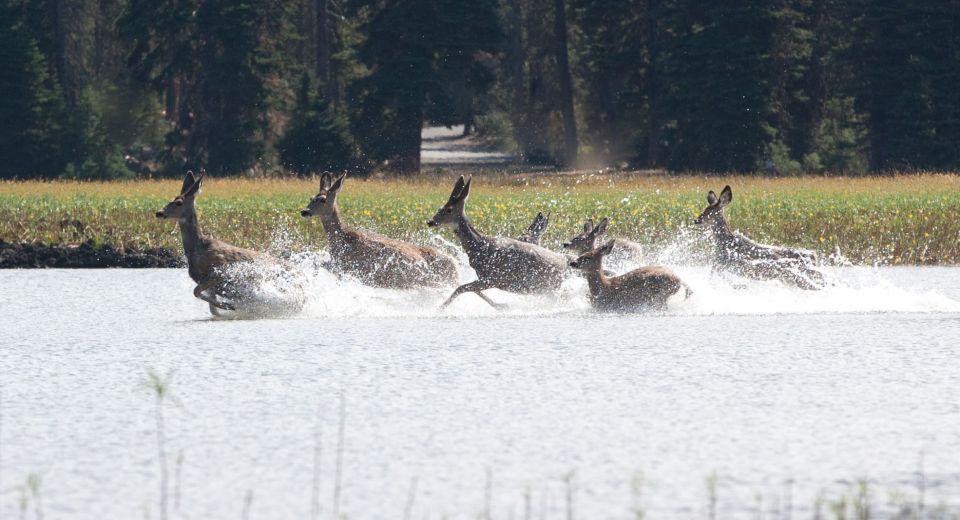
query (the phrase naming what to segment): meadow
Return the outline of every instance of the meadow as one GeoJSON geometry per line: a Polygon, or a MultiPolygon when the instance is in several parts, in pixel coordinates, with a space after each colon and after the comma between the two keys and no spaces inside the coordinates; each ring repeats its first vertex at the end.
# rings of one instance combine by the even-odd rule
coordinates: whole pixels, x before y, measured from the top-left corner
{"type": "MultiPolygon", "coordinates": [[[[491,174],[476,177],[466,212],[481,232],[516,236],[539,210],[551,213],[551,222],[543,243],[554,248],[578,231],[585,217],[611,218],[610,235],[627,237],[656,247],[671,244],[679,236],[695,250],[707,242],[691,223],[705,205],[705,192],[732,185],[735,199],[726,212],[729,226],[763,242],[806,247],[862,264],[960,264],[960,223],[955,215],[960,205],[960,177],[954,174],[903,175],[883,177],[809,177],[773,178],[742,176],[667,176],[630,173],[579,172],[566,174],[491,174]]],[[[164,247],[178,251],[181,243],[174,223],[156,219],[154,213],[179,192],[179,180],[153,180],[130,182],[0,182],[0,240],[16,243],[72,244],[91,240],[119,247],[164,247]]],[[[317,191],[317,179],[207,179],[198,206],[203,232],[237,245],[276,251],[318,249],[325,245],[321,222],[300,217],[299,211],[317,191]]],[[[424,224],[447,199],[455,176],[438,173],[412,179],[349,179],[338,200],[345,222],[391,236],[426,241],[432,234],[424,224]]]]}

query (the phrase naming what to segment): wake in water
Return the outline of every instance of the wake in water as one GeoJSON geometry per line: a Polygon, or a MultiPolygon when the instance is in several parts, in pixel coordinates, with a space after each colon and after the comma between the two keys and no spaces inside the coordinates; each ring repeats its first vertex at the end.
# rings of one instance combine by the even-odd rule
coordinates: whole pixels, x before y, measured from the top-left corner
{"type": "MultiPolygon", "coordinates": [[[[245,299],[255,303],[227,316],[233,318],[288,317],[507,317],[593,314],[586,283],[575,270],[571,270],[558,293],[545,295],[519,295],[493,289],[486,292],[495,302],[506,304],[506,310],[498,311],[474,295],[464,295],[443,311],[439,308],[454,288],[403,290],[381,289],[368,286],[347,276],[339,276],[328,270],[329,256],[326,252],[298,254],[289,259],[295,275],[241,273],[245,280],[260,280],[245,299]]],[[[819,291],[802,290],[774,281],[757,281],[713,272],[710,266],[683,258],[681,251],[688,250],[684,242],[690,238],[681,235],[678,241],[634,263],[624,261],[612,262],[605,267],[618,274],[638,267],[639,262],[663,265],[675,271],[694,293],[688,300],[679,294],[670,299],[667,311],[657,314],[676,315],[830,313],[919,312],[960,312],[960,302],[936,291],[897,286],[879,267],[824,267],[830,285],[819,291]]],[[[457,257],[461,284],[475,278],[465,256],[442,238],[435,237],[435,241],[457,257]]]]}

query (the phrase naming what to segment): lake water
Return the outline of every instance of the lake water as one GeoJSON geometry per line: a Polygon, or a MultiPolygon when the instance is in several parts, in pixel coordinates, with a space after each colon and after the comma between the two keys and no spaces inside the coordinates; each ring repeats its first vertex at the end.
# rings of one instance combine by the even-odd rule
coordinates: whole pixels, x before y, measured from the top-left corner
{"type": "Polygon", "coordinates": [[[519,297],[491,290],[490,296],[511,306],[500,314],[472,295],[464,295],[442,314],[435,311],[448,291],[400,292],[372,290],[320,274],[311,283],[309,304],[301,314],[281,319],[216,320],[193,294],[185,270],[0,271],[0,518],[18,518],[22,487],[31,474],[39,475],[42,510],[47,519],[158,519],[158,471],[153,398],[143,386],[147,369],[173,373],[173,400],[165,406],[172,518],[310,518],[315,447],[320,445],[320,517],[332,518],[340,394],[346,396],[340,513],[350,518],[566,518],[568,506],[576,518],[631,518],[638,507],[650,518],[705,518],[711,505],[708,481],[712,474],[719,517],[810,518],[819,492],[834,500],[868,478],[873,512],[887,513],[923,499],[928,512],[940,505],[960,512],[960,268],[842,268],[832,271],[837,286],[815,293],[758,283],[736,290],[701,266],[677,269],[696,292],[689,302],[676,302],[663,315],[599,315],[589,311],[583,280],[571,279],[557,298],[519,297]]]}

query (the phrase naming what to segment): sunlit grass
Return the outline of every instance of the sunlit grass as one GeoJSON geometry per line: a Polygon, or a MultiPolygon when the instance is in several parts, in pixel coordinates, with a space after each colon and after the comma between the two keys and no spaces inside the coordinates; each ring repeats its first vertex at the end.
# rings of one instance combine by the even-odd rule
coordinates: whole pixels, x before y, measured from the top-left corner
{"type": "MultiPolygon", "coordinates": [[[[726,213],[731,226],[758,240],[805,247],[831,253],[838,249],[852,261],[863,263],[960,263],[960,223],[955,216],[960,205],[960,177],[949,174],[871,178],[678,177],[580,172],[566,175],[491,175],[476,178],[467,212],[481,232],[517,235],[538,210],[553,214],[543,243],[552,248],[573,234],[585,217],[611,217],[610,233],[651,244],[665,243],[690,223],[704,206],[706,192],[731,184],[735,201],[726,213]]],[[[119,246],[180,248],[175,224],[156,219],[153,214],[179,191],[180,183],[174,180],[106,183],[51,182],[0,182],[0,239],[12,242],[75,243],[90,239],[119,246]]],[[[299,211],[316,191],[318,182],[311,180],[208,179],[198,202],[202,229],[207,233],[237,245],[265,249],[280,242],[298,250],[323,247],[325,241],[319,221],[299,217],[299,211]]],[[[338,201],[346,222],[391,236],[424,239],[428,234],[425,223],[446,199],[455,176],[431,175],[413,180],[349,179],[338,201]]]]}

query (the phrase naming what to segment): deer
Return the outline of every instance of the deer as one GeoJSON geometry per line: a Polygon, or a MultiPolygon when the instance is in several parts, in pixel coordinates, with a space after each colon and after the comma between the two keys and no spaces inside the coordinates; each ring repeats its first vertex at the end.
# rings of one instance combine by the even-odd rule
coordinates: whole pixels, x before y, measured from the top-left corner
{"type": "Polygon", "coordinates": [[[733,200],[732,188],[727,184],[718,196],[711,190],[707,195],[708,205],[693,223],[708,227],[713,236],[716,247],[714,270],[719,270],[758,280],[776,280],[806,290],[819,290],[825,285],[824,274],[814,267],[818,260],[816,253],[805,249],[781,247],[757,243],[737,231],[732,231],[726,222],[724,216],[724,210],[733,200]]]}
{"type": "MultiPolygon", "coordinates": [[[[609,222],[608,218],[604,218],[595,227],[592,219],[587,219],[583,225],[583,231],[562,244],[563,248],[571,250],[578,255],[593,250],[599,237],[605,233],[609,222]]],[[[642,257],[643,249],[641,245],[635,242],[621,238],[612,239],[614,247],[612,256],[621,262],[626,261],[637,261],[642,257]]]]}
{"type": "Polygon", "coordinates": [[[350,226],[343,222],[337,203],[337,198],[346,177],[345,173],[335,179],[327,172],[321,176],[319,191],[301,212],[302,217],[319,217],[327,237],[333,270],[351,275],[365,284],[381,288],[403,289],[451,286],[457,283],[459,275],[457,263],[451,256],[437,249],[381,236],[375,233],[350,226]]]}
{"type": "MultiPolygon", "coordinates": [[[[250,284],[258,283],[262,278],[246,274],[238,268],[254,265],[261,273],[265,269],[278,273],[289,273],[290,267],[267,253],[241,248],[204,235],[199,226],[195,202],[203,184],[204,172],[196,175],[190,170],[185,177],[179,194],[155,214],[157,219],[177,220],[188,265],[188,274],[197,284],[193,292],[195,297],[209,304],[210,312],[216,316],[223,316],[222,311],[236,311],[238,306],[249,293],[250,284]]],[[[302,287],[295,283],[286,288],[293,298],[294,306],[298,309],[303,303],[302,287]]]]}
{"type": "Polygon", "coordinates": [[[531,223],[523,233],[517,237],[517,240],[537,245],[540,245],[541,238],[549,224],[549,214],[545,216],[542,212],[538,212],[531,223]]]}
{"type": "Polygon", "coordinates": [[[675,274],[663,266],[647,266],[638,268],[618,276],[606,276],[602,265],[604,257],[611,254],[615,247],[615,241],[611,240],[599,247],[584,252],[575,260],[569,263],[571,267],[582,270],[588,284],[591,302],[595,309],[605,311],[662,310],[666,308],[668,299],[684,288],[684,299],[692,296],[692,290],[675,274]]]}
{"type": "Polygon", "coordinates": [[[445,226],[451,228],[466,252],[470,265],[476,272],[477,280],[459,286],[442,305],[441,310],[463,293],[473,292],[496,309],[504,309],[503,305],[496,303],[481,292],[487,289],[495,288],[518,294],[541,294],[555,291],[559,289],[565,277],[568,262],[567,257],[535,244],[511,238],[482,235],[471,223],[465,212],[465,206],[471,189],[472,177],[466,180],[461,175],[456,182],[448,200],[427,223],[428,227],[445,226]]]}

